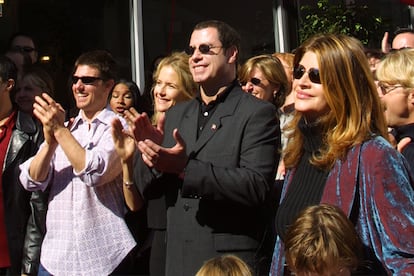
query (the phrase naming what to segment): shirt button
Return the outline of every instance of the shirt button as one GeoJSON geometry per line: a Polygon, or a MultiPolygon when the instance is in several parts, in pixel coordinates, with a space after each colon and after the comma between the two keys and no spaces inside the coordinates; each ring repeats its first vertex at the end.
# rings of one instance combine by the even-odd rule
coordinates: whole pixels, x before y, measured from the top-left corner
{"type": "Polygon", "coordinates": [[[206,112],[203,113],[203,116],[206,117],[210,114],[206,111],[206,112]]]}

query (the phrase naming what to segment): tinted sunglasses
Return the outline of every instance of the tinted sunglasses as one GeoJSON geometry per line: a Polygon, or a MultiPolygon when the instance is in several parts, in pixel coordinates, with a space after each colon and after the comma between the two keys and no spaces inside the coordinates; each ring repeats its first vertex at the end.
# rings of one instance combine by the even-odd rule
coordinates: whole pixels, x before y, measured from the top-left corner
{"type": "MultiPolygon", "coordinates": [[[[254,77],[249,80],[247,81],[250,82],[254,85],[256,86],[260,84],[261,82],[261,80],[257,78],[254,77]]],[[[244,86],[248,83],[245,81],[240,83],[243,87],[244,86]]]]}
{"type": "Polygon", "coordinates": [[[13,51],[20,52],[30,53],[36,50],[35,49],[35,48],[28,46],[21,46],[15,45],[17,46],[13,46],[12,49],[13,51]]]}
{"type": "Polygon", "coordinates": [[[92,84],[96,81],[98,80],[102,80],[102,78],[98,77],[85,76],[83,77],[72,76],[72,84],[76,84],[80,79],[83,84],[92,84]]]}
{"type": "MultiPolygon", "coordinates": [[[[211,52],[211,49],[218,48],[222,48],[222,46],[213,46],[206,44],[202,44],[198,46],[198,50],[199,50],[201,54],[207,54],[211,52]]],[[[185,51],[188,55],[192,56],[197,48],[195,47],[189,46],[185,51]]]]}
{"type": "MultiPolygon", "coordinates": [[[[313,68],[311,68],[307,71],[309,79],[314,83],[321,84],[319,69],[313,68]]],[[[301,79],[302,77],[306,72],[305,66],[299,65],[295,67],[293,71],[293,75],[295,79],[301,79]]]]}

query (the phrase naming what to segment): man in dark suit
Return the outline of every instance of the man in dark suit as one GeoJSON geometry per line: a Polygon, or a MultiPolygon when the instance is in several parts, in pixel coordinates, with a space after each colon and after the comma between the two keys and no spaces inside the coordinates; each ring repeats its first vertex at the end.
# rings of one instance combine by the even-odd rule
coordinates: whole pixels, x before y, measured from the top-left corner
{"type": "Polygon", "coordinates": [[[237,80],[236,74],[240,39],[238,33],[226,23],[218,21],[206,21],[196,25],[191,36],[188,50],[190,67],[194,80],[200,84],[200,91],[196,99],[173,106],[165,115],[165,121],[156,129],[151,129],[149,123],[142,123],[148,118],[142,115],[134,119],[135,138],[138,142],[139,153],[135,163],[135,180],[144,198],[148,200],[155,195],[165,201],[165,207],[148,216],[160,216],[166,212],[167,235],[166,240],[166,275],[194,275],[206,259],[228,253],[236,254],[249,264],[256,275],[264,275],[268,273],[269,259],[262,247],[268,243],[265,238],[271,219],[269,204],[278,204],[269,201],[275,174],[275,168],[279,158],[277,149],[280,144],[280,135],[274,106],[243,92],[237,80]]]}

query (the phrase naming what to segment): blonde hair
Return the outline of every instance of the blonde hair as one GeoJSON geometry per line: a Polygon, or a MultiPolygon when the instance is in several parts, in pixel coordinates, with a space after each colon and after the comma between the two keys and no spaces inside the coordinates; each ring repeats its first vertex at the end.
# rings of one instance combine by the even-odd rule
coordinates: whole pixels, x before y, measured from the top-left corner
{"type": "Polygon", "coordinates": [[[304,273],[308,272],[317,273],[321,275],[335,268],[347,268],[351,271],[355,271],[361,263],[361,258],[362,244],[353,224],[347,217],[340,208],[327,204],[319,204],[321,205],[309,206],[303,210],[293,224],[289,227],[285,241],[285,248],[286,260],[290,270],[296,273],[300,272],[304,273]]]}
{"type": "Polygon", "coordinates": [[[263,74],[266,79],[271,83],[280,85],[279,91],[278,91],[273,99],[273,104],[277,107],[281,107],[283,104],[287,95],[290,91],[289,89],[289,85],[285,71],[283,65],[279,59],[274,57],[271,55],[258,55],[260,56],[255,56],[247,60],[242,66],[239,71],[239,78],[240,82],[245,82],[247,81],[252,70],[256,68],[260,70],[263,74]]]}
{"type": "MultiPolygon", "coordinates": [[[[324,92],[324,96],[331,111],[318,120],[323,129],[323,146],[318,155],[311,156],[311,163],[320,168],[325,169],[332,168],[336,160],[345,158],[347,153],[350,148],[370,138],[374,135],[379,135],[387,139],[387,128],[382,106],[361,42],[354,38],[344,35],[326,34],[312,37],[295,51],[294,66],[298,66],[305,52],[312,52],[316,55],[318,62],[321,82],[324,92]]],[[[285,164],[287,168],[295,167],[301,158],[303,147],[304,137],[297,124],[303,116],[302,112],[297,112],[288,127],[291,132],[284,156],[285,164]]]]}
{"type": "Polygon", "coordinates": [[[238,256],[227,254],[229,255],[224,255],[213,258],[205,262],[199,270],[195,276],[252,276],[249,266],[242,260],[238,256]]]}
{"type": "Polygon", "coordinates": [[[388,53],[385,57],[380,63],[376,71],[377,78],[380,82],[384,82],[391,85],[399,84],[407,88],[414,88],[414,49],[404,49],[395,51],[388,53]]]}
{"type": "MultiPolygon", "coordinates": [[[[182,96],[177,102],[181,101],[185,101],[194,98],[198,90],[198,85],[194,81],[191,73],[189,67],[189,59],[188,55],[183,52],[173,52],[173,53],[161,59],[155,70],[153,74],[153,81],[154,85],[152,88],[152,94],[161,70],[163,67],[168,66],[174,70],[178,76],[178,83],[179,89],[182,96]]],[[[156,123],[158,119],[159,113],[158,111],[154,110],[153,120],[152,118],[153,123],[156,123]]],[[[172,103],[175,104],[176,102],[172,103]]]]}

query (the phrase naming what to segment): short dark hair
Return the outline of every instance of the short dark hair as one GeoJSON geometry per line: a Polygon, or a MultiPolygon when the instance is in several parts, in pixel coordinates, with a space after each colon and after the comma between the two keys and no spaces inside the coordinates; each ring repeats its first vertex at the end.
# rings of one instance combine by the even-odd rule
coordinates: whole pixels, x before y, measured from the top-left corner
{"type": "Polygon", "coordinates": [[[106,81],[112,79],[117,81],[118,75],[118,67],[116,62],[112,56],[108,51],[104,50],[93,50],[80,55],[75,62],[74,68],[72,73],[74,73],[79,65],[87,65],[95,68],[99,70],[101,78],[106,81]]]}
{"type": "Polygon", "coordinates": [[[226,23],[218,20],[207,20],[209,21],[204,21],[199,23],[194,27],[193,31],[207,28],[212,27],[212,28],[216,28],[218,32],[219,38],[224,48],[227,49],[233,46],[235,46],[238,50],[240,53],[240,41],[241,41],[239,33],[232,27],[226,23]]]}

